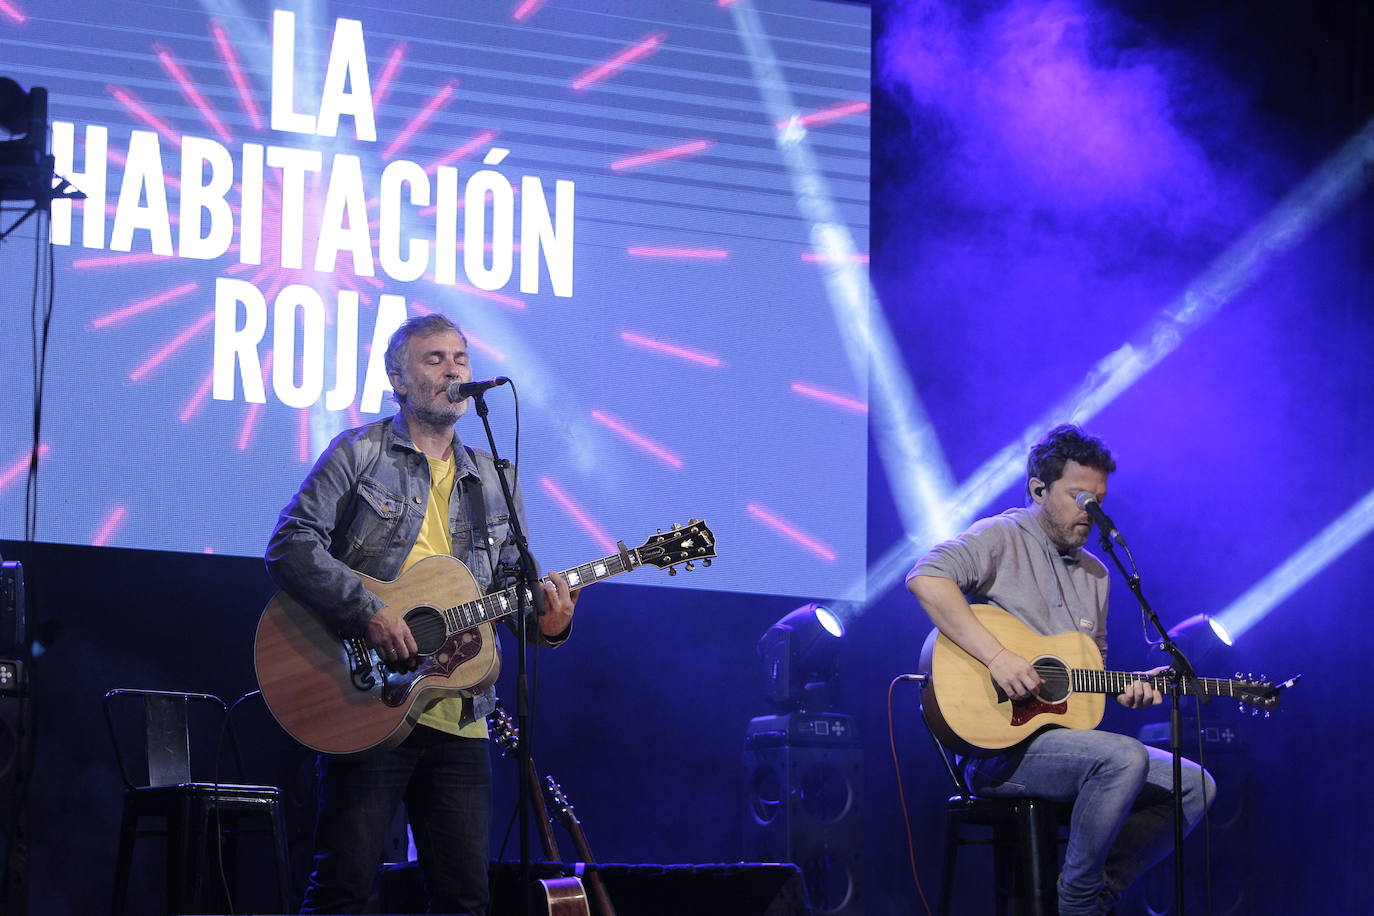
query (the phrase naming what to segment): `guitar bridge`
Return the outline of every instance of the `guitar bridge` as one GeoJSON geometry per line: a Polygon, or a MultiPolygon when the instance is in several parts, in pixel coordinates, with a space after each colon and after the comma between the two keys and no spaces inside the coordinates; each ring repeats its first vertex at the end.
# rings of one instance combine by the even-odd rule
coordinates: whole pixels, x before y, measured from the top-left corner
{"type": "Polygon", "coordinates": [[[377,681],[373,674],[373,666],[368,648],[363,640],[356,638],[349,638],[344,640],[344,647],[350,672],[350,681],[355,689],[365,692],[370,691],[377,686],[377,681]]]}

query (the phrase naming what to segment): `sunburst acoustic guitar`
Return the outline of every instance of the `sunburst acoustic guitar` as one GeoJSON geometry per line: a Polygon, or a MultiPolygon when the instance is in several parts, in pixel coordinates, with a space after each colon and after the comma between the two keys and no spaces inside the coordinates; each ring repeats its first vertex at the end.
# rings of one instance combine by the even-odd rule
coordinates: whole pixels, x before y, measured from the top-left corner
{"type": "MultiPolygon", "coordinates": [[[[255,669],[262,694],[274,718],[294,739],[320,752],[342,754],[396,745],[408,735],[419,716],[434,700],[466,691],[480,691],[495,682],[501,666],[492,623],[518,609],[515,587],[483,596],[468,569],[456,557],[436,556],[422,560],[389,583],[355,573],[366,587],[406,620],[419,647],[419,664],[410,671],[389,666],[360,638],[340,638],[315,611],[283,590],[269,601],[259,621],[254,648],[255,669]]],[[[648,564],[676,574],[678,565],[710,564],[715,555],[715,537],[705,522],[693,520],[688,525],[649,537],[639,548],[629,549],[621,541],[618,552],[561,573],[572,587],[582,587],[648,564]]]]}

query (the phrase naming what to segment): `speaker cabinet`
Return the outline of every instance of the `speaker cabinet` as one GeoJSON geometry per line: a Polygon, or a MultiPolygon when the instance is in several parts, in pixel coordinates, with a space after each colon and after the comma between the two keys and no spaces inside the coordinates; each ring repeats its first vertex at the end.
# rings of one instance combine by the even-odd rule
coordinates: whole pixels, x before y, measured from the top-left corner
{"type": "Polygon", "coordinates": [[[792,862],[801,868],[813,910],[819,916],[852,916],[863,912],[861,879],[862,865],[862,754],[856,745],[846,716],[794,713],[789,716],[765,717],[752,721],[744,753],[746,800],[744,815],[744,858],[761,862],[792,862]]]}

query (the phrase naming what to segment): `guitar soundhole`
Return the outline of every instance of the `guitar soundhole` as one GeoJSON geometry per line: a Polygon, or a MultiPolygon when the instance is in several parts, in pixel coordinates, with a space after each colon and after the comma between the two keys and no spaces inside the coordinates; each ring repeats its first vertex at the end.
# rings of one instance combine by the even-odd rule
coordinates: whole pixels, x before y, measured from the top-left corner
{"type": "Polygon", "coordinates": [[[1037,694],[1038,699],[1048,704],[1055,704],[1065,702],[1071,692],[1070,675],[1068,667],[1061,659],[1043,655],[1032,662],[1044,682],[1037,694]]]}
{"type": "Polygon", "coordinates": [[[434,608],[421,606],[413,609],[405,614],[405,619],[415,639],[420,654],[432,654],[442,646],[447,636],[447,630],[441,614],[434,608]]]}

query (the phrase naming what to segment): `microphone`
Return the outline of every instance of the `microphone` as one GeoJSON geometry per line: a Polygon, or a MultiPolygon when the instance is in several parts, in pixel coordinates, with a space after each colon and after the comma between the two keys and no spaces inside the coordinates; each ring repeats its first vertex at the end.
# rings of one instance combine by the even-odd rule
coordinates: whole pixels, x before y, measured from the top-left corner
{"type": "Polygon", "coordinates": [[[499,376],[490,379],[465,382],[454,381],[447,389],[447,396],[451,402],[458,402],[479,395],[492,388],[509,383],[510,378],[499,376]]]}
{"type": "Polygon", "coordinates": [[[1126,547],[1126,541],[1110,518],[1102,508],[1098,500],[1091,492],[1082,491],[1074,498],[1077,507],[1089,513],[1104,534],[1122,546],[1126,547]]]}

